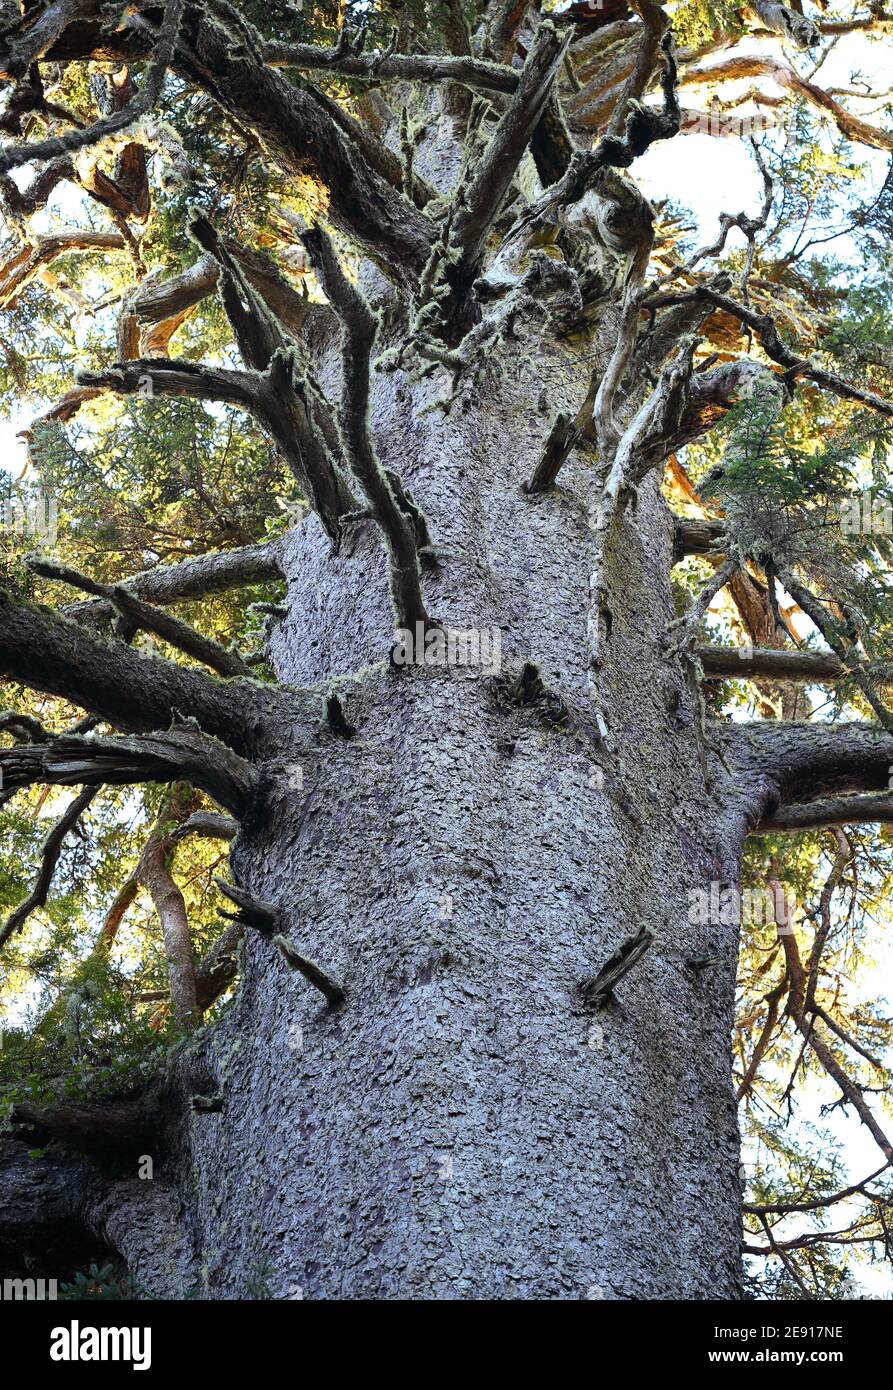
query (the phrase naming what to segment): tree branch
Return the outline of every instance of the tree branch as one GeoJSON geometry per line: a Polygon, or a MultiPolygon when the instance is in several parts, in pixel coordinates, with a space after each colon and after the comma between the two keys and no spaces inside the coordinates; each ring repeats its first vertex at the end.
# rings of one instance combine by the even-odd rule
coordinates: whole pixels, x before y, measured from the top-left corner
{"type": "MultiPolygon", "coordinates": [[[[46,160],[69,155],[107,138],[127,128],[149,112],[159,99],[164,80],[173,58],[186,0],[167,0],[162,23],[153,55],[141,90],[128,104],[87,127],[68,131],[64,135],[29,144],[18,144],[0,151],[0,174],[34,160],[46,160]]],[[[73,15],[69,15],[60,29],[51,35],[51,44],[62,32],[73,15]]]]}
{"type": "Polygon", "coordinates": [[[158,1127],[145,1107],[138,1101],[106,1105],[68,1104],[39,1107],[26,1102],[15,1105],[10,1110],[10,1121],[15,1128],[13,1132],[18,1140],[42,1146],[56,1140],[81,1153],[138,1152],[154,1139],[158,1127]]]}
{"type": "MultiPolygon", "coordinates": [[[[239,11],[224,0],[215,0],[212,14],[205,5],[187,5],[175,43],[172,64],[178,74],[207,93],[256,136],[282,169],[293,177],[310,177],[329,191],[327,213],[333,224],[356,243],[395,283],[411,291],[426,262],[434,231],[427,217],[370,166],[359,144],[333,121],[324,99],[308,82],[297,86],[264,62],[261,38],[239,11]]],[[[160,68],[161,32],[142,13],[130,11],[118,29],[104,28],[95,0],[83,6],[81,22],[68,25],[46,55],[52,61],[111,59],[133,62],[156,50],[154,64],[160,68]]],[[[124,112],[108,120],[123,121],[124,112]]]]}
{"type": "Polygon", "coordinates": [[[893,717],[878,696],[874,681],[868,672],[856,646],[856,636],[845,629],[818,598],[800,582],[796,575],[788,569],[780,569],[778,575],[780,581],[791,596],[808,616],[839,659],[844,670],[858,686],[880,722],[889,732],[893,734],[893,717]]]}
{"type": "Polygon", "coordinates": [[[168,727],[178,710],[195,717],[207,733],[251,757],[266,744],[267,730],[287,713],[294,719],[296,696],[252,681],[217,681],[203,672],[134,651],[122,643],[97,637],[48,609],[17,601],[0,587],[0,674],[36,689],[65,698],[118,727],[139,732],[168,727]]]}
{"type": "Polygon", "coordinates": [[[415,632],[417,622],[427,627],[428,619],[421,592],[416,531],[409,516],[401,507],[379,462],[369,430],[369,387],[371,352],[378,326],[362,293],[346,279],[328,235],[318,226],[303,233],[302,240],[326,294],[342,321],[342,388],[340,427],[351,464],[384,536],[389,558],[391,594],[398,626],[415,632]]]}
{"type": "Polygon", "coordinates": [[[12,935],[20,931],[32,912],[46,904],[54,873],[65,838],[78,822],[97,794],[98,788],[92,787],[84,790],[73,799],[45,840],[41,852],[41,865],[30,893],[13,911],[0,928],[0,949],[12,935]]]}
{"type": "Polygon", "coordinates": [[[100,250],[120,250],[125,248],[124,238],[118,233],[95,232],[77,229],[68,229],[43,236],[39,236],[25,244],[7,264],[0,269],[0,309],[8,309],[32,280],[59,255],[100,250]]]}
{"type": "Polygon", "coordinates": [[[783,650],[745,646],[736,648],[701,646],[694,652],[706,675],[711,678],[744,679],[764,678],[781,681],[813,681],[824,683],[837,681],[849,673],[836,655],[805,651],[783,650]]]}
{"type": "Polygon", "coordinates": [[[757,825],[751,834],[800,833],[804,831],[858,823],[881,824],[893,822],[893,792],[876,795],[856,795],[845,797],[829,798],[803,803],[789,803],[779,807],[757,825]]]}
{"type": "Polygon", "coordinates": [[[792,40],[799,49],[807,49],[819,43],[821,39],[819,27],[803,15],[776,0],[748,0],[748,7],[768,29],[792,40]]]}
{"type": "Polygon", "coordinates": [[[190,397],[194,399],[224,402],[258,413],[263,405],[260,381],[253,373],[228,369],[209,367],[189,361],[173,359],[134,359],[97,371],[82,371],[77,374],[76,380],[80,386],[109,390],[122,394],[142,393],[150,397],[156,394],[190,397]]]}
{"type": "Polygon", "coordinates": [[[878,149],[893,150],[893,133],[872,125],[851,113],[823,89],[802,77],[792,68],[781,60],[767,56],[737,55],[703,68],[690,68],[682,78],[682,85],[716,84],[767,75],[782,88],[803,99],[811,106],[827,114],[846,138],[878,149]]]}
{"type": "MultiPolygon", "coordinates": [[[[124,578],[119,583],[139,598],[155,604],[166,604],[284,578],[281,566],[280,544],[279,539],[219,552],[196,555],[171,565],[161,565],[124,578]]],[[[107,620],[115,612],[111,603],[101,599],[95,602],[77,603],[66,606],[63,611],[66,616],[81,622],[95,622],[107,620]]]]}
{"type": "Polygon", "coordinates": [[[551,88],[569,42],[570,34],[560,35],[550,21],[543,21],[538,28],[512,101],[498,123],[466,189],[460,190],[459,203],[450,236],[450,254],[447,277],[459,299],[463,300],[477,275],[488,234],[501,208],[517,168],[544,111],[551,88]]]}
{"type": "Polygon", "coordinates": [[[622,133],[618,135],[604,135],[593,150],[578,150],[561,180],[543,192],[542,196],[521,216],[507,235],[506,240],[516,235],[526,225],[582,198],[604,168],[627,168],[656,141],[670,138],[679,132],[680,113],[676,89],[678,76],[670,35],[666,33],[661,45],[664,56],[664,65],[661,77],[663,110],[655,110],[633,102],[629,103],[622,133]]]}
{"type": "Polygon", "coordinates": [[[182,722],[165,733],[158,732],[130,738],[103,738],[69,735],[51,739],[47,744],[23,745],[0,749],[0,768],[4,788],[14,790],[34,784],[94,787],[104,785],[127,785],[131,783],[189,781],[238,816],[255,791],[255,774],[252,766],[221,743],[201,732],[192,722],[182,722]]]}
{"type": "Polygon", "coordinates": [[[20,26],[4,35],[7,41],[6,52],[0,51],[0,77],[17,79],[23,77],[37,60],[43,57],[69,25],[82,17],[90,7],[84,0],[55,0],[43,9],[31,23],[20,26]]]}
{"type": "Polygon", "coordinates": [[[699,555],[716,554],[725,534],[725,527],[722,521],[703,518],[689,518],[677,517],[675,521],[673,554],[674,564],[691,555],[699,555]]]}
{"type": "Polygon", "coordinates": [[[713,734],[723,745],[729,762],[761,780],[765,789],[761,820],[774,815],[778,807],[790,803],[806,802],[841,792],[887,790],[893,761],[893,736],[875,724],[848,723],[827,725],[789,721],[760,721],[732,726],[714,723],[713,734]]]}
{"type": "Polygon", "coordinates": [[[40,743],[46,743],[50,736],[40,722],[33,716],[13,711],[2,711],[0,715],[0,731],[9,731],[17,742],[40,743]]]}
{"type": "Polygon", "coordinates": [[[168,854],[162,841],[152,836],[140,860],[139,877],[149,892],[162,929],[170,990],[171,1013],[175,1022],[182,1030],[191,1031],[200,1022],[200,1011],[197,1000],[197,985],[190,930],[184,898],[172,875],[168,862],[168,854]]]}
{"type": "Polygon", "coordinates": [[[107,585],[90,579],[72,568],[38,556],[30,556],[27,563],[32,570],[45,578],[77,587],[109,602],[131,631],[141,630],[152,633],[225,677],[251,677],[251,669],[236,652],[227,649],[213,639],[205,637],[186,623],[161,609],[154,607],[135,596],[123,585],[107,585]]]}
{"type": "Polygon", "coordinates": [[[238,908],[235,914],[220,911],[220,915],[228,918],[235,923],[251,927],[267,940],[273,943],[292,969],[299,971],[306,979],[324,994],[330,1006],[334,1007],[342,1002],[346,992],[322,967],[300,953],[291,939],[283,933],[284,918],[279,908],[265,901],[255,898],[245,890],[216,876],[214,883],[238,908]]]}
{"type": "MultiPolygon", "coordinates": [[[[138,286],[128,302],[127,312],[134,322],[140,339],[135,355],[147,357],[164,355],[171,337],[193,308],[216,288],[219,276],[218,266],[213,256],[205,254],[180,274],[166,279],[150,274],[138,286]]],[[[229,237],[222,241],[227,251],[237,262],[246,279],[260,295],[266,305],[293,337],[298,338],[310,322],[315,322],[328,313],[325,306],[315,304],[295,290],[270,259],[261,253],[242,246],[229,237]]]]}
{"type": "MultiPolygon", "coordinates": [[[[265,373],[212,368],[186,361],[147,359],[120,362],[102,371],[78,373],[77,382],[89,389],[106,389],[122,394],[171,395],[226,402],[249,410],[271,434],[335,545],[340,539],[340,516],[356,511],[356,503],[326,445],[323,428],[318,435],[314,422],[324,405],[303,370],[292,344],[276,348],[265,373]]],[[[259,351],[260,333],[245,322],[239,324],[246,351],[259,351]],[[252,348],[248,348],[248,334],[252,334],[252,348]]],[[[268,331],[275,332],[271,321],[268,331]]]]}
{"type": "Polygon", "coordinates": [[[333,121],[325,102],[310,84],[295,86],[264,63],[260,37],[229,4],[217,3],[215,7],[227,29],[209,21],[198,7],[188,13],[176,61],[178,70],[207,90],[257,136],[288,174],[313,177],[329,191],[327,214],[335,227],[351,238],[396,284],[412,289],[425,264],[434,230],[414,204],[394,189],[369,165],[360,146],[333,121]]]}
{"type": "Polygon", "coordinates": [[[195,967],[196,1002],[200,1012],[205,1013],[220,997],[234,980],[237,973],[237,953],[244,934],[244,929],[241,925],[234,923],[224,929],[195,967]]]}
{"type": "Polygon", "coordinates": [[[844,399],[855,401],[868,406],[887,416],[893,416],[893,402],[872,392],[860,387],[796,354],[782,340],[771,316],[741,304],[707,285],[702,285],[685,292],[649,294],[641,301],[642,307],[655,309],[669,305],[704,300],[723,310],[753,330],[767,355],[786,369],[791,376],[803,376],[844,399]]]}
{"type": "Polygon", "coordinates": [[[218,813],[205,811],[197,811],[192,813],[182,825],[175,828],[169,838],[171,846],[177,845],[184,839],[194,836],[201,838],[213,838],[231,841],[238,835],[239,826],[237,821],[218,813]]]}
{"type": "Polygon", "coordinates": [[[867,1185],[888,1170],[891,1164],[885,1163],[860,1182],[826,1197],[803,1201],[793,1198],[789,1200],[761,1205],[743,1204],[743,1210],[746,1214],[763,1215],[787,1215],[824,1209],[858,1194],[864,1195],[875,1201],[879,1201],[888,1204],[892,1199],[880,1194],[867,1191],[867,1185]]]}
{"type": "Polygon", "coordinates": [[[512,94],[518,87],[519,73],[509,65],[464,55],[452,56],[395,53],[387,56],[374,52],[363,52],[348,46],[325,49],[313,45],[264,42],[261,48],[265,60],[272,66],[340,74],[383,82],[393,81],[456,82],[476,90],[512,94]]]}
{"type": "Polygon", "coordinates": [[[585,1002],[591,1007],[601,1009],[613,995],[614,988],[625,975],[629,972],[648,950],[654,939],[654,933],[642,926],[635,935],[625,941],[608,959],[595,976],[585,981],[581,987],[585,1002]]]}

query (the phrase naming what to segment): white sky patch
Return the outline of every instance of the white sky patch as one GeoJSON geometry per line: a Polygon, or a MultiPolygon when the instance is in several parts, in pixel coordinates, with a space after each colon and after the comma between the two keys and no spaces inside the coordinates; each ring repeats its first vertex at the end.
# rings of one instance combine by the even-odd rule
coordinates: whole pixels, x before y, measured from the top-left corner
{"type": "MultiPolygon", "coordinates": [[[[757,214],[763,201],[763,184],[747,140],[734,137],[717,138],[705,133],[682,136],[652,145],[634,165],[631,171],[646,195],[653,199],[671,197],[692,212],[702,242],[712,243],[716,237],[720,212],[757,214]]],[[[882,93],[890,86],[889,49],[860,34],[847,35],[834,47],[815,78],[823,87],[849,87],[856,71],[882,93]]],[[[862,146],[850,146],[854,162],[869,165],[872,192],[880,187],[889,166],[888,154],[862,146]]],[[[756,85],[770,95],[786,95],[770,77],[724,84],[723,96],[742,96],[756,85]]],[[[736,55],[777,56],[777,47],[747,40],[724,52],[715,61],[724,61],[736,55]]],[[[700,85],[681,89],[682,107],[708,111],[710,87],[700,85]]],[[[889,108],[885,101],[879,111],[866,114],[865,118],[880,126],[889,108]]],[[[733,110],[733,116],[752,115],[761,109],[749,103],[733,110]]],[[[834,241],[821,249],[843,257],[848,249],[834,241]]],[[[733,228],[728,245],[731,249],[744,242],[743,233],[733,228]]],[[[784,139],[784,127],[766,133],[772,142],[784,139]]],[[[800,54],[793,61],[798,71],[807,73],[800,54]]],[[[860,105],[845,97],[843,101],[861,114],[860,105]]],[[[836,136],[836,128],[828,121],[828,130],[836,136]]],[[[818,114],[810,107],[811,116],[818,120],[818,114]]]]}

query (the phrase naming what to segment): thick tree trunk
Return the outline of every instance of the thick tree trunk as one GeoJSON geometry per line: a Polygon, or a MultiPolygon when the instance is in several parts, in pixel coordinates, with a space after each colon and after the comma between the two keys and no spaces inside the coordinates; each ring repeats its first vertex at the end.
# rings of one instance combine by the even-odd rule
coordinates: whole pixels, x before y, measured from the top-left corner
{"type": "Polygon", "coordinates": [[[184,1114],[163,1173],[185,1201],[197,1266],[211,1297],[237,1297],[254,1269],[269,1260],[275,1292],[313,1298],[724,1298],[740,1292],[738,1143],[730,1061],[736,929],[688,923],[689,889],[735,878],[744,817],[718,818],[700,761],[691,697],[679,673],[662,659],[661,632],[672,616],[668,580],[674,529],[653,477],[618,527],[606,568],[603,613],[589,612],[597,484],[584,458],[567,464],[558,490],[533,499],[522,493],[556,408],[575,409],[588,368],[570,347],[542,339],[540,324],[521,323],[507,370],[447,417],[422,411],[444,388],[430,381],[412,387],[401,374],[376,376],[373,419],[383,456],[423,506],[444,560],[425,586],[429,611],[452,626],[502,629],[503,678],[388,666],[387,578],[379,537],[368,524],[335,557],[315,517],[291,534],[283,554],[290,606],[273,639],[277,675],[296,686],[323,684],[330,671],[357,736],[345,740],[321,726],[315,741],[282,724],[280,758],[263,765],[262,793],[232,852],[240,884],[283,908],[292,941],[346,986],[346,1002],[334,1010],[257,934],[245,944],[242,985],[229,1011],[197,1041],[220,1087],[222,1109],[184,1114]],[[643,926],[655,942],[598,1013],[585,1006],[580,985],[643,926]],[[527,659],[566,706],[518,704],[510,687],[527,659]],[[719,952],[723,964],[702,971],[688,962],[719,952]],[[607,744],[599,738],[598,709],[609,724],[607,744]]]}
{"type": "MultiPolygon", "coordinates": [[[[303,244],[327,305],[302,298],[269,261],[193,212],[188,230],[208,254],[169,280],[148,276],[119,321],[123,361],[83,373],[45,419],[68,420],[83,401],[109,389],[228,403],[251,413],[304,492],[312,516],[285,538],[144,572],[127,588],[74,578],[94,599],[68,607],[72,623],[0,586],[0,672],[111,723],[115,736],[50,735],[32,720],[24,740],[0,751],[5,793],[37,783],[81,786],[187,781],[232,813],[234,885],[221,884],[241,912],[196,968],[184,903],[167,858],[190,821],[151,843],[132,879],[150,888],[161,918],[174,1016],[188,1034],[141,1093],[101,1104],[17,1105],[0,1140],[0,1266],[54,1274],[60,1263],[115,1252],[151,1295],[239,1298],[262,1279],[273,1295],[306,1298],[736,1298],[741,1292],[739,1147],[730,1061],[738,929],[691,914],[692,893],[735,886],[744,834],[879,819],[889,782],[891,723],[857,657],[824,623],[819,598],[780,566],[781,583],[834,648],[834,658],[773,649],[771,614],[731,530],[725,559],[716,551],[724,523],[676,525],[659,494],[663,457],[714,426],[732,401],[780,379],[751,357],[694,370],[694,339],[709,312],[739,324],[784,369],[785,391],[800,379],[891,416],[889,401],[825,369],[784,341],[771,316],[725,293],[730,276],[689,274],[720,251],[731,223],[745,232],[767,227],[771,187],[760,220],[722,215],[723,238],[690,261],[682,289],[677,266],[642,297],[654,230],[651,209],[621,171],[683,123],[675,88],[742,75],[741,60],[691,68],[692,52],[676,55],[653,0],[633,3],[636,19],[602,26],[576,47],[576,76],[562,65],[567,34],[539,21],[538,6],[505,5],[483,50],[506,60],[501,66],[466,53],[465,19],[449,30],[449,46],[462,57],[365,51],[345,28],[334,50],[264,42],[228,7],[169,6],[110,28],[99,0],[58,0],[38,23],[9,26],[0,76],[30,73],[35,58],[150,60],[132,109],[123,86],[112,121],[123,127],[158,99],[166,66],[234,116],[280,173],[301,180],[311,206],[366,259],[354,288],[322,228],[280,209],[303,244]],[[884,728],[790,723],[705,731],[691,672],[837,680],[852,670],[884,728]],[[288,582],[285,610],[270,605],[271,657],[280,684],[254,680],[244,661],[151,605],[280,575],[288,582]],[[706,553],[720,567],[690,612],[688,638],[710,597],[728,584],[754,643],[753,648],[672,650],[666,642],[673,557],[706,553]],[[503,669],[486,673],[389,661],[394,612],[421,627],[499,634],[503,669]],[[167,358],[173,331],[216,286],[245,370],[167,358]],[[106,643],[89,630],[117,612],[224,677],[106,643]],[[272,65],[375,79],[356,107],[384,143],[313,84],[280,75],[272,65]],[[489,95],[470,107],[467,90],[416,90],[388,107],[378,81],[453,78],[489,95]],[[235,975],[233,1002],[211,1027],[191,1028],[235,975]],[[383,368],[373,375],[367,421],[367,369],[373,344],[383,368]],[[561,109],[588,147],[573,149],[561,109]],[[21,1141],[48,1147],[32,1166],[21,1141]],[[659,74],[661,101],[639,102],[659,74]]],[[[6,178],[14,211],[40,208],[60,178],[74,177],[68,157],[111,131],[108,121],[0,151],[0,169],[52,162],[19,194],[6,178]]],[[[772,58],[753,61],[830,114],[844,133],[876,147],[890,140],[772,58]]],[[[782,4],[751,0],[759,22],[808,49],[817,26],[782,4]]],[[[145,159],[128,144],[112,184],[142,218],[145,159]]],[[[15,292],[60,245],[31,245],[13,258],[15,292]]],[[[865,1119],[856,1091],[819,1038],[813,1050],[865,1119]]],[[[24,87],[10,99],[12,132],[22,112],[40,109],[24,87]]],[[[46,561],[31,567],[59,581],[73,573],[46,561]]],[[[103,928],[107,949],[127,889],[103,928]]]]}
{"type": "MultiPolygon", "coordinates": [[[[620,330],[621,222],[609,218],[618,292],[592,336],[561,340],[548,325],[548,276],[540,308],[518,313],[509,339],[447,415],[432,406],[451,390],[448,372],[414,382],[401,371],[374,374],[371,424],[382,464],[397,473],[424,511],[440,560],[423,582],[426,611],[452,629],[500,629],[502,675],[389,665],[392,617],[385,553],[374,523],[360,522],[335,553],[315,514],[288,536],[275,554],[288,583],[288,611],[272,635],[272,661],[287,691],[267,698],[254,797],[231,855],[239,885],[280,908],[289,940],[346,988],[346,1000],[333,1008],[262,934],[247,933],[237,996],[217,1024],[196,1033],[177,1061],[202,1079],[169,1087],[154,1173],[183,1216],[170,1230],[171,1261],[104,1216],[100,1232],[154,1294],[183,1296],[182,1230],[192,1244],[192,1276],[210,1298],[238,1297],[262,1266],[276,1295],[312,1298],[727,1298],[740,1294],[740,1182],[731,1054],[737,928],[690,923],[690,890],[735,882],[749,801],[715,797],[710,779],[723,773],[714,751],[700,747],[694,697],[661,642],[672,613],[669,580],[675,534],[654,473],[641,485],[636,509],[622,509],[603,558],[596,523],[605,480],[582,449],[571,455],[552,490],[525,492],[558,411],[575,418],[595,364],[603,374],[620,330]],[[598,1010],[582,989],[615,951],[645,928],[654,942],[598,1010]],[[326,727],[323,695],[335,689],[357,734],[349,739],[326,727]],[[319,729],[308,737],[307,700],[287,686],[319,691],[319,729]],[[546,694],[534,687],[517,685],[525,663],[536,663],[546,694]]],[[[445,187],[458,176],[456,144],[419,172],[445,187]]],[[[313,367],[337,396],[337,343],[313,367]]],[[[211,732],[230,728],[214,707],[211,732]]]]}

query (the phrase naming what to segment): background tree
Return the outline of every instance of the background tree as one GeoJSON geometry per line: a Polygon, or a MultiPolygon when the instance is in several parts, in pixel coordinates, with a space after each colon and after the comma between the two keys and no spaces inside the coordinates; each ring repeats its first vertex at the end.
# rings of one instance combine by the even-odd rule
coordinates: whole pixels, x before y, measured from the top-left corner
{"type": "Polygon", "coordinates": [[[890,1164],[886,1005],[860,993],[889,893],[892,741],[887,463],[891,424],[888,184],[869,194],[862,160],[893,142],[871,82],[821,86],[822,63],[851,34],[887,47],[893,15],[774,3],[488,4],[258,4],[26,0],[3,17],[1,385],[28,453],[5,503],[0,612],[3,927],[4,1099],[2,1261],[52,1275],[107,1261],[123,1287],[221,1297],[260,1287],[280,1297],[725,1297],[743,1292],[738,1097],[744,1122],[744,1242],[752,1293],[834,1297],[852,1291],[852,1251],[889,1255],[890,1164]],[[695,132],[751,139],[761,205],[722,215],[716,242],[698,247],[679,199],[652,206],[635,183],[635,160],[695,132]],[[815,1089],[859,1119],[879,1151],[874,1173],[848,1173],[831,1135],[798,1124],[798,1099],[815,1089]],[[397,662],[394,629],[438,646],[450,632],[499,632],[500,671],[397,662]],[[769,911],[741,918],[742,889],[769,911]]]}

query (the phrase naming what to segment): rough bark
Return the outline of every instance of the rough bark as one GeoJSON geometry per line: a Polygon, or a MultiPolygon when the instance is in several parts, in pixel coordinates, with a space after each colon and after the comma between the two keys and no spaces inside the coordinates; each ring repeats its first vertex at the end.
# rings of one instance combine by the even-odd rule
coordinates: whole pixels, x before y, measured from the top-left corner
{"type": "MultiPolygon", "coordinates": [[[[658,634],[672,615],[668,584],[674,528],[652,475],[642,486],[637,513],[621,515],[605,568],[603,612],[588,614],[598,491],[589,468],[573,457],[565,467],[565,494],[529,499],[521,493],[549,425],[536,403],[545,378],[551,406],[576,407],[582,364],[535,321],[519,323],[518,370],[497,377],[469,411],[446,420],[420,411],[444,392],[441,379],[411,385],[402,374],[373,377],[372,422],[383,458],[418,498],[448,559],[425,582],[431,608],[458,624],[501,627],[506,679],[480,682],[435,671],[393,671],[386,661],[390,623],[385,558],[372,532],[360,531],[353,555],[335,555],[315,520],[290,535],[283,551],[289,613],[276,628],[272,654],[281,680],[306,687],[334,677],[358,734],[309,742],[283,717],[275,756],[262,762],[263,798],[244,819],[233,860],[238,882],[278,907],[300,947],[346,985],[346,1002],[333,1010],[260,934],[249,934],[238,998],[199,1045],[223,1101],[218,1108],[183,1112],[164,1178],[188,1200],[195,1262],[212,1297],[237,1295],[250,1268],[269,1258],[277,1292],[308,1297],[725,1297],[740,1291],[738,1143],[729,1049],[733,1004],[735,929],[718,927],[708,940],[685,916],[690,887],[734,876],[748,815],[743,801],[720,818],[706,800],[690,695],[680,673],[664,665],[658,634]],[[587,1006],[581,988],[641,926],[654,931],[654,943],[598,1013],[587,1006]],[[568,713],[557,725],[546,704],[517,705],[508,676],[533,659],[568,713]],[[613,615],[597,678],[612,727],[607,747],[593,717],[592,624],[605,630],[605,610],[613,615]],[[686,962],[717,950],[724,964],[700,974],[686,962]]],[[[608,314],[596,350],[607,361],[616,321],[608,314]]]]}
{"type": "Polygon", "coordinates": [[[256,740],[266,737],[264,717],[278,707],[284,714],[287,703],[279,691],[250,680],[219,682],[196,670],[132,651],[123,644],[96,638],[74,623],[46,609],[20,602],[0,588],[0,665],[8,678],[23,679],[33,687],[69,699],[121,729],[140,731],[166,729],[178,712],[198,718],[203,730],[240,751],[254,747],[256,740]]]}
{"type": "MultiPolygon", "coordinates": [[[[288,577],[287,614],[274,628],[271,658],[288,687],[337,690],[357,735],[308,730],[306,698],[165,667],[121,651],[113,689],[137,671],[155,723],[178,701],[170,682],[185,682],[202,726],[255,758],[260,794],[244,809],[232,860],[238,883],[279,908],[289,937],[347,990],[333,1009],[268,940],[252,931],[242,947],[242,982],[232,1006],[195,1041],[219,1101],[201,1110],[184,1103],[158,1156],[165,1186],[188,1206],[192,1269],[212,1297],[236,1296],[261,1259],[271,1261],[276,1292],[314,1297],[732,1298],[740,1292],[738,1139],[729,1047],[734,997],[736,929],[704,930],[687,922],[688,890],[716,879],[734,880],[750,807],[733,799],[719,816],[706,795],[691,694],[680,671],[666,663],[659,637],[672,616],[669,584],[674,528],[653,472],[642,480],[637,511],[621,511],[604,553],[597,525],[601,488],[585,460],[571,455],[556,493],[524,495],[556,408],[575,415],[594,362],[604,370],[616,342],[619,306],[608,299],[587,352],[558,338],[539,313],[517,315],[512,359],[446,417],[432,406],[450,392],[444,372],[414,383],[401,371],[373,375],[369,419],[384,471],[391,470],[421,506],[443,559],[424,577],[426,607],[450,626],[501,629],[504,673],[498,680],[388,665],[392,621],[385,554],[371,525],[359,527],[351,553],[333,551],[316,517],[288,535],[276,559],[288,577]],[[655,939],[601,1010],[585,1002],[584,985],[643,926],[655,939]],[[518,703],[516,677],[532,661],[557,699],[518,703]],[[264,737],[232,727],[239,701],[250,725],[263,714],[264,737]],[[686,962],[716,952],[723,963],[700,973],[686,962]],[[595,714],[608,710],[609,741],[595,714]]],[[[133,1273],[159,1293],[183,1294],[181,1265],[164,1276],[123,1217],[113,1229],[133,1273]]],[[[103,644],[103,681],[79,677],[81,701],[133,725],[136,713],[108,695],[109,661],[103,644]]],[[[80,629],[28,611],[40,642],[93,642],[80,629]]],[[[448,179],[456,169],[447,130],[422,174],[448,179]]],[[[318,368],[331,397],[338,396],[336,350],[318,368]]],[[[7,671],[20,650],[3,629],[7,671]]]]}
{"type": "MultiPolygon", "coordinates": [[[[191,778],[239,817],[230,896],[273,906],[232,924],[175,1001],[187,1016],[213,996],[241,951],[241,986],[228,1010],[173,1057],[152,1106],[19,1110],[17,1136],[64,1140],[70,1157],[41,1165],[42,1203],[16,1146],[0,1153],[0,1193],[25,1194],[22,1222],[38,1234],[72,1221],[102,1236],[152,1294],[179,1297],[196,1281],[210,1298],[237,1297],[262,1261],[279,1296],[315,1298],[727,1298],[741,1295],[738,1135],[730,1059],[738,928],[690,922],[691,890],[736,882],[745,835],[835,793],[885,786],[893,739],[866,728],[708,729],[703,736],[694,691],[662,640],[673,615],[669,578],[674,556],[714,540],[704,528],[682,540],[659,491],[656,463],[726,410],[738,371],[720,370],[691,387],[691,345],[650,397],[624,390],[652,214],[615,172],[680,124],[667,46],[663,111],[639,107],[661,29],[653,24],[616,78],[626,95],[613,130],[571,165],[514,228],[585,202],[606,279],[581,335],[561,334],[549,314],[559,271],[538,264],[490,289],[513,303],[473,371],[446,348],[417,378],[400,368],[342,381],[339,345],[329,339],[312,366],[332,401],[342,388],[342,438],[375,514],[353,514],[352,545],[333,548],[342,496],[270,549],[136,576],[131,591],[155,603],[282,573],[288,593],[270,642],[278,689],[145,658],[0,590],[0,670],[139,734],[188,714],[225,747],[218,758],[174,759],[175,733],[142,740],[44,741],[2,752],[12,783],[191,778]],[[502,674],[390,665],[394,559],[412,577],[412,614],[460,628],[497,628],[502,638],[502,674]],[[604,473],[570,447],[541,467],[556,415],[572,422],[606,373],[612,383],[604,473]],[[115,1148],[123,1165],[138,1142],[158,1161],[158,1185],[99,1174],[88,1155],[115,1148]],[[408,525],[410,494],[437,553],[408,525]]],[[[296,87],[191,5],[173,63],[254,133],[283,170],[328,185],[330,217],[394,283],[413,293],[429,267],[433,223],[375,167],[309,84],[296,87]]],[[[163,392],[263,407],[281,448],[301,430],[304,468],[317,422],[273,404],[294,391],[294,360],[252,296],[265,290],[206,224],[206,244],[247,371],[138,359],[84,379],[88,388],[136,390],[144,371],[163,392]]],[[[562,46],[544,37],[508,96],[456,229],[460,290],[468,292],[515,171],[546,107],[562,46]]],[[[819,372],[781,343],[771,321],[714,291],[665,295],[649,307],[734,312],[791,371],[869,405],[879,399],[819,372]]],[[[389,343],[387,312],[375,323],[364,299],[320,260],[323,282],[344,322],[349,370],[389,343]]],[[[461,169],[454,130],[436,123],[415,173],[445,192],[461,169]]],[[[751,657],[751,671],[796,678],[840,672],[825,658],[764,651],[751,657]]],[[[158,12],[102,42],[119,58],[157,37],[158,12]]],[[[175,315],[204,287],[208,267],[174,291],[175,315]]],[[[82,56],[90,41],[69,31],[50,56],[82,56]]],[[[173,902],[173,956],[186,968],[184,923],[173,902]]],[[[708,675],[737,673],[737,655],[702,658],[708,675]]],[[[467,76],[485,86],[491,67],[462,58],[467,76]]],[[[78,618],[108,615],[93,603],[72,608],[78,618]]],[[[99,6],[75,6],[89,27],[99,6]]],[[[383,284],[367,267],[360,288],[383,284]]]]}

